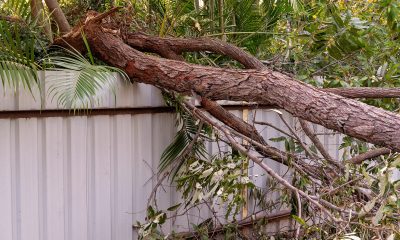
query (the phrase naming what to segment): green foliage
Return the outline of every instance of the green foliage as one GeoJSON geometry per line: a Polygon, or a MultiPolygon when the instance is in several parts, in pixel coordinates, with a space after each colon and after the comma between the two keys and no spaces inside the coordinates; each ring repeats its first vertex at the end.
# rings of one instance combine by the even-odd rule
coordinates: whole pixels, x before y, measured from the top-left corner
{"type": "Polygon", "coordinates": [[[51,65],[47,80],[50,84],[48,94],[56,98],[59,105],[67,107],[68,109],[87,108],[94,107],[96,102],[100,100],[99,95],[100,94],[105,91],[112,91],[115,89],[117,82],[117,75],[112,73],[119,73],[123,80],[127,80],[128,78],[122,70],[109,66],[95,65],[93,61],[93,56],[89,57],[92,62],[89,62],[87,59],[77,52],[65,49],[61,56],[59,52],[50,55],[45,60],[47,65],[51,65]]]}
{"type": "Polygon", "coordinates": [[[162,152],[159,168],[160,172],[164,171],[174,163],[176,163],[174,172],[172,176],[174,177],[184,162],[191,158],[207,158],[207,152],[201,139],[211,135],[211,129],[207,126],[195,120],[192,115],[182,108],[181,101],[183,101],[182,97],[177,97],[168,93],[164,92],[164,99],[167,105],[175,108],[177,114],[177,118],[176,124],[178,128],[178,131],[174,139],[168,147],[162,152]],[[198,138],[194,140],[194,138],[198,133],[198,138]],[[174,161],[179,159],[179,162],[174,161]]]}
{"type": "Polygon", "coordinates": [[[0,0],[0,4],[2,8],[2,12],[8,15],[14,16],[21,19],[29,22],[29,18],[31,18],[31,14],[29,0],[0,0]]]}
{"type": "Polygon", "coordinates": [[[3,87],[10,87],[15,91],[21,82],[25,88],[31,90],[34,83],[37,82],[37,71],[40,67],[37,63],[35,57],[35,52],[38,40],[33,32],[24,32],[23,27],[17,24],[11,24],[5,21],[0,21],[0,76],[2,81],[3,87]]]}
{"type": "Polygon", "coordinates": [[[248,177],[246,172],[242,170],[244,158],[240,156],[225,155],[222,159],[217,158],[213,158],[210,162],[193,159],[185,162],[185,163],[178,173],[176,181],[178,190],[182,191],[186,205],[191,205],[202,202],[204,200],[213,199],[213,202],[217,204],[227,204],[227,209],[225,217],[233,216],[234,219],[243,205],[246,203],[246,199],[244,198],[243,191],[252,190],[255,186],[248,177]]]}
{"type": "Polygon", "coordinates": [[[31,92],[34,85],[37,85],[38,78],[36,72],[42,68],[37,61],[46,51],[45,47],[47,43],[46,38],[42,36],[36,19],[31,18],[29,1],[23,0],[10,0],[8,1],[0,2],[1,6],[0,15],[8,16],[11,20],[5,19],[0,20],[0,76],[3,88],[9,87],[14,91],[19,87],[20,83],[31,92]]]}
{"type": "Polygon", "coordinates": [[[158,230],[157,227],[158,227],[165,223],[167,216],[163,211],[159,211],[155,210],[152,206],[149,206],[147,210],[147,221],[144,225],[138,222],[135,226],[135,227],[139,228],[139,240],[144,239],[153,239],[151,240],[165,239],[162,235],[158,230]]]}
{"type": "Polygon", "coordinates": [[[48,94],[57,100],[58,104],[71,109],[93,107],[100,99],[101,93],[107,90],[113,90],[116,84],[117,79],[114,73],[118,73],[124,80],[128,79],[125,73],[119,69],[107,66],[95,64],[95,60],[91,53],[89,45],[84,37],[88,52],[87,56],[88,60],[78,52],[69,50],[57,51],[48,48],[49,42],[37,23],[37,19],[31,18],[29,1],[21,0],[11,0],[3,3],[0,13],[11,16],[11,20],[0,20],[0,78],[4,89],[10,88],[15,92],[21,85],[30,92],[43,85],[39,82],[38,73],[39,70],[50,70],[48,76],[49,90],[48,94]],[[62,76],[56,73],[60,71],[66,74],[62,76]]]}

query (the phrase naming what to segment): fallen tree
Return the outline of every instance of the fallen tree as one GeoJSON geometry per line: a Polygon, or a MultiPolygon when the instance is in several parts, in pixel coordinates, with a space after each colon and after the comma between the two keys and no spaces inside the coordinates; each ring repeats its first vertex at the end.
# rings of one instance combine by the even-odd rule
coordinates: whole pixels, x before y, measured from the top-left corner
{"type": "Polygon", "coordinates": [[[101,20],[113,11],[101,15],[87,19],[83,25],[75,28],[62,39],[73,46],[83,46],[80,32],[84,31],[88,40],[96,56],[113,66],[123,69],[133,81],[142,82],[188,95],[196,94],[212,100],[223,100],[244,101],[272,105],[285,110],[297,117],[324,126],[328,128],[371,143],[386,147],[396,151],[400,151],[400,115],[371,106],[358,101],[346,98],[330,92],[325,92],[310,85],[300,82],[285,74],[267,69],[257,70],[239,70],[215,68],[189,64],[179,61],[159,58],[147,55],[129,46],[129,37],[116,34],[115,29],[108,29],[102,26],[101,20]],[[127,44],[123,39],[128,39],[127,44]]]}
{"type": "MultiPolygon", "coordinates": [[[[119,9],[115,8],[104,13],[89,12],[84,20],[69,31],[64,18],[57,12],[56,21],[62,21],[64,35],[56,40],[55,44],[73,47],[83,52],[86,48],[83,37],[84,35],[95,56],[110,65],[124,70],[133,82],[141,82],[153,85],[167,92],[174,98],[179,94],[200,98],[201,109],[186,101],[179,102],[184,110],[200,123],[191,142],[176,160],[189,161],[192,150],[201,137],[203,124],[213,127],[215,136],[261,167],[264,171],[292,194],[296,204],[292,205],[298,217],[315,216],[313,212],[306,213],[303,208],[301,198],[310,203],[309,207],[323,213],[323,217],[338,224],[337,228],[345,229],[347,224],[358,224],[356,219],[365,216],[370,217],[372,209],[376,217],[386,203],[392,204],[383,189],[393,189],[395,193],[397,189],[386,182],[378,182],[388,187],[382,187],[379,193],[372,191],[368,181],[361,181],[365,175],[349,173],[347,164],[362,164],[365,160],[374,159],[383,155],[389,155],[400,150],[400,118],[397,114],[359,102],[356,98],[385,98],[400,97],[400,88],[344,88],[320,89],[297,80],[291,75],[265,67],[263,63],[239,48],[222,41],[206,38],[185,39],[156,37],[139,32],[129,32],[109,17],[119,9]],[[216,100],[245,101],[254,104],[266,105],[284,110],[298,118],[303,131],[318,151],[313,152],[290,125],[280,116],[290,132],[272,126],[302,147],[304,155],[289,151],[283,151],[268,144],[254,126],[233,115],[218,104],[216,100]],[[307,121],[321,125],[327,128],[382,147],[358,155],[343,162],[332,157],[309,126],[307,121]],[[211,52],[229,57],[240,63],[245,69],[227,69],[186,63],[182,54],[186,52],[205,52],[211,52]],[[303,176],[312,183],[310,187],[302,189],[275,172],[263,159],[271,159],[288,166],[297,175],[303,176]],[[339,206],[334,204],[336,195],[343,187],[351,187],[351,195],[353,206],[339,206]],[[157,53],[160,57],[150,55],[145,52],[157,53]],[[378,206],[380,199],[383,203],[378,206]],[[253,149],[259,154],[254,154],[253,149]]],[[[170,173],[165,171],[150,197],[149,205],[154,199],[158,188],[170,173]]],[[[59,8],[55,1],[48,0],[49,9],[59,8]]],[[[393,169],[392,162],[385,162],[387,169],[393,169]]],[[[378,231],[387,232],[395,230],[383,227],[378,231]]],[[[387,178],[386,172],[381,172],[380,179],[387,178]]],[[[222,224],[217,224],[214,231],[220,231],[222,224]]],[[[294,237],[300,235],[300,227],[298,226],[294,237]]],[[[368,229],[375,229],[369,226],[362,226],[368,229]]],[[[392,217],[399,218],[396,212],[392,217]]],[[[252,223],[261,219],[252,219],[252,223]]]]}

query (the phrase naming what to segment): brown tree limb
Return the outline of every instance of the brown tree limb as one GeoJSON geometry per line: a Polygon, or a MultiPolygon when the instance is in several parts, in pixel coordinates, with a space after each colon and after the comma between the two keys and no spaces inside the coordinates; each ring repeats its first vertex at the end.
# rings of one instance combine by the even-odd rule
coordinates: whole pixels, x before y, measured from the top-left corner
{"type": "MultiPolygon", "coordinates": [[[[178,38],[166,37],[162,38],[157,36],[153,36],[140,32],[136,32],[134,33],[128,33],[124,38],[126,43],[132,47],[141,51],[155,52],[166,58],[178,60],[183,60],[183,58],[179,59],[168,57],[169,54],[180,55],[185,52],[193,52],[208,51],[227,56],[240,63],[246,68],[251,69],[263,69],[265,66],[261,61],[236,46],[230,44],[216,39],[204,38],[178,38]]],[[[367,87],[351,87],[347,88],[325,88],[320,90],[325,92],[329,92],[349,98],[400,98],[400,88],[389,88],[367,87]]]]}
{"type": "Polygon", "coordinates": [[[370,150],[364,153],[358,155],[346,161],[347,162],[354,164],[360,164],[364,161],[370,159],[383,155],[390,154],[391,152],[391,150],[387,148],[378,148],[376,149],[370,150]]]}
{"type": "Polygon", "coordinates": [[[324,88],[323,91],[328,92],[343,96],[343,97],[352,98],[399,98],[400,96],[400,88],[396,87],[391,88],[369,87],[351,87],[347,88],[324,88]]]}
{"type": "MultiPolygon", "coordinates": [[[[156,53],[165,58],[176,60],[184,60],[181,54],[188,51],[210,51],[231,57],[241,63],[247,68],[263,69],[264,65],[259,60],[243,51],[241,49],[222,41],[205,38],[192,39],[164,38],[153,36],[138,32],[128,34],[125,41],[131,46],[139,50],[156,53]]],[[[241,119],[230,113],[223,108],[217,103],[202,97],[201,102],[203,108],[223,123],[240,133],[264,145],[263,149],[255,144],[252,144],[261,155],[270,157],[273,160],[288,165],[288,155],[284,152],[272,147],[267,144],[255,128],[241,119]]],[[[325,150],[318,138],[307,126],[305,121],[300,119],[303,128],[317,148],[321,153],[329,162],[342,169],[343,167],[335,161],[325,150]]],[[[294,156],[291,157],[296,160],[294,156]]]]}
{"type": "MultiPolygon", "coordinates": [[[[205,48],[210,51],[212,51],[232,57],[242,61],[245,66],[251,68],[258,68],[262,66],[257,59],[255,59],[242,50],[238,48],[220,41],[216,40],[207,39],[205,44],[201,46],[201,42],[194,39],[197,43],[192,45],[193,41],[188,41],[185,39],[180,39],[177,44],[173,41],[178,39],[172,39],[162,38],[167,41],[160,41],[161,38],[156,37],[151,37],[142,33],[137,33],[134,42],[128,40],[134,38],[128,37],[127,42],[132,46],[141,50],[156,53],[165,58],[175,60],[184,61],[184,58],[180,55],[185,51],[199,51],[205,48]]],[[[288,160],[289,156],[284,152],[276,148],[270,146],[265,142],[263,138],[254,127],[226,110],[217,103],[206,98],[201,98],[201,104],[204,109],[217,119],[238,132],[246,136],[263,145],[263,149],[262,147],[252,144],[260,154],[278,162],[287,165],[289,164],[288,160]]]]}
{"type": "Polygon", "coordinates": [[[179,55],[185,52],[193,52],[208,51],[227,56],[237,61],[247,68],[261,69],[265,66],[258,59],[242,50],[238,47],[219,40],[207,38],[167,38],[162,38],[145,34],[140,32],[130,33],[125,36],[125,42],[129,45],[137,49],[142,51],[157,52],[162,54],[166,51],[171,51],[179,55]]]}
{"type": "Polygon", "coordinates": [[[109,32],[103,32],[99,24],[88,24],[83,26],[89,42],[94,47],[94,52],[98,57],[111,65],[124,69],[131,79],[190,95],[194,92],[201,96],[216,100],[231,100],[253,102],[264,104],[275,105],[287,111],[295,116],[374,144],[385,146],[396,151],[400,151],[400,140],[397,136],[400,132],[400,115],[390,112],[330,93],[326,93],[307,84],[298,81],[284,74],[266,69],[260,70],[236,70],[207,67],[158,58],[146,55],[125,44],[119,37],[109,32]]]}
{"type": "MultiPolygon", "coordinates": [[[[228,56],[241,63],[247,68],[263,69],[264,65],[259,60],[248,54],[239,48],[222,41],[205,38],[190,39],[168,38],[162,38],[148,35],[143,33],[138,32],[128,34],[125,41],[131,46],[137,49],[145,51],[154,52],[165,58],[176,60],[184,60],[181,53],[191,51],[210,51],[228,56]]],[[[256,148],[262,155],[267,155],[272,159],[287,165],[287,157],[285,153],[275,148],[269,146],[253,126],[243,121],[234,115],[228,112],[215,102],[202,97],[201,103],[204,108],[215,117],[233,129],[262,144],[266,147],[264,149],[256,148]]],[[[339,94],[351,98],[355,98],[362,97],[367,98],[382,97],[400,97],[400,89],[366,88],[334,88],[332,89],[324,89],[325,91],[339,94]]],[[[302,127],[306,134],[320,152],[329,162],[342,169],[343,167],[329,155],[316,135],[313,133],[304,120],[299,119],[302,127]]]]}

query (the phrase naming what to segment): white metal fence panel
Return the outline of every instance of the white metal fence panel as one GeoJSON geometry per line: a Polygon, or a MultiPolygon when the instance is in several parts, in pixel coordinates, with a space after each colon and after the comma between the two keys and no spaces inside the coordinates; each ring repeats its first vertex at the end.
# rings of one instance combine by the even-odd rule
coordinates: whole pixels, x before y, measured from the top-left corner
{"type": "MultiPolygon", "coordinates": [[[[133,239],[132,223],[144,220],[147,200],[156,181],[152,177],[158,166],[158,161],[162,151],[174,135],[174,115],[161,113],[150,115],[128,115],[58,118],[0,119],[1,144],[0,171],[1,208],[0,221],[0,239],[26,240],[30,239],[133,239]]],[[[169,191],[160,197],[160,207],[167,208],[173,195],[169,191]]]]}

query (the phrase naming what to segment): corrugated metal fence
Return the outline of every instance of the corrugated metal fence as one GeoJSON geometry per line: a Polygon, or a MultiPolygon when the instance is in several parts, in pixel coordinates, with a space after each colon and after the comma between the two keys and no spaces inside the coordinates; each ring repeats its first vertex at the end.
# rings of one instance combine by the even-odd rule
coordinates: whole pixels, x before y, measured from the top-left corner
{"type": "MultiPolygon", "coordinates": [[[[127,240],[138,238],[132,226],[136,221],[143,221],[146,213],[147,200],[153,187],[157,181],[154,176],[157,170],[159,159],[162,152],[171,141],[176,132],[174,114],[164,107],[159,91],[153,87],[141,84],[117,88],[116,98],[107,92],[100,105],[88,115],[75,116],[71,113],[58,110],[56,104],[49,101],[50,97],[42,99],[36,95],[36,102],[26,90],[14,93],[0,89],[0,224],[0,240],[127,240]],[[108,108],[113,111],[103,111],[108,108]]],[[[199,223],[212,214],[207,209],[190,210],[186,215],[168,224],[165,230],[187,231],[191,223],[199,223]]],[[[159,208],[166,209],[180,199],[179,195],[173,190],[173,186],[164,186],[165,191],[160,191],[157,196],[159,208]]],[[[270,122],[285,129],[276,113],[266,110],[250,111],[250,119],[270,122]]],[[[334,156],[339,157],[336,150],[341,138],[337,135],[320,135],[324,142],[334,156]]],[[[250,166],[250,176],[260,175],[262,176],[253,179],[258,186],[265,187],[268,180],[257,166],[250,166]]],[[[269,225],[272,232],[288,225],[287,218],[269,225]]],[[[278,136],[277,132],[270,128],[260,128],[265,139],[278,136]]],[[[285,167],[271,161],[269,165],[282,174],[286,171],[285,167]]],[[[210,152],[217,152],[216,146],[211,144],[207,147],[210,152]]],[[[242,116],[241,110],[234,110],[235,115],[242,116]]],[[[281,148],[280,143],[270,143],[281,148]]],[[[289,121],[293,122],[293,118],[287,117],[289,121]]],[[[323,127],[317,130],[324,132],[323,127]]]]}

